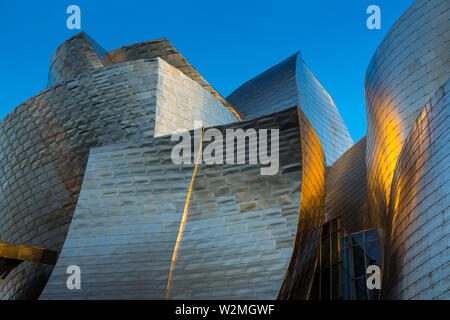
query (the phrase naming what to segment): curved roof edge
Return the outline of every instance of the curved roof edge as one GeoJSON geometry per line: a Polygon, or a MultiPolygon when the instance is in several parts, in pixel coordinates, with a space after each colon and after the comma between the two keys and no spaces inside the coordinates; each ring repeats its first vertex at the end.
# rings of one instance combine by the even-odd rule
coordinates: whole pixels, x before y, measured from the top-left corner
{"type": "Polygon", "coordinates": [[[378,56],[383,49],[384,49],[383,46],[397,29],[397,27],[405,21],[407,16],[409,16],[410,13],[415,10],[416,6],[420,3],[420,1],[416,1],[410,5],[408,8],[395,22],[390,28],[388,32],[383,39],[379,44],[376,49],[370,60],[368,65],[366,69],[364,81],[364,87],[366,87],[367,80],[368,76],[368,73],[372,71],[373,67],[373,66],[376,62],[378,56]]]}
{"type": "MultiPolygon", "coordinates": [[[[55,70],[53,66],[63,48],[67,46],[76,38],[84,37],[88,42],[89,47],[95,52],[102,65],[98,64],[94,67],[98,68],[121,62],[141,59],[146,58],[154,58],[159,57],[185,74],[200,85],[217,99],[236,116],[238,120],[242,120],[246,118],[238,111],[216,90],[209,84],[187,60],[173,45],[167,38],[162,38],[155,40],[137,43],[121,47],[107,52],[92,38],[86,32],[82,31],[64,42],[58,47],[50,62],[49,73],[61,73],[65,66],[61,67],[60,70],[55,70]]],[[[78,59],[72,57],[71,59],[63,59],[63,64],[79,63],[78,59]]],[[[66,80],[64,76],[53,74],[52,79],[66,80]]],[[[54,85],[60,81],[48,82],[54,85]]],[[[87,57],[81,57],[81,60],[86,60],[87,57]]],[[[66,75],[72,77],[72,72],[66,75]]],[[[85,71],[80,69],[81,73],[85,71]]]]}

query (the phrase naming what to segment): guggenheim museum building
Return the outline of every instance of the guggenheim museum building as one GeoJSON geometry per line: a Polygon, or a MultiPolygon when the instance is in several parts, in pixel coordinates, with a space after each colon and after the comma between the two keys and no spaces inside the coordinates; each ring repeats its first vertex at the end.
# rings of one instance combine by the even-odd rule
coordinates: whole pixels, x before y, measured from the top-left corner
{"type": "MultiPolygon", "coordinates": [[[[108,51],[83,31],[61,44],[50,61],[47,88],[17,107],[0,122],[0,299],[307,299],[318,300],[425,299],[450,299],[449,234],[449,178],[450,2],[446,0],[418,0],[401,16],[378,47],[366,71],[365,84],[367,136],[354,142],[333,100],[310,69],[299,51],[240,86],[226,98],[214,89],[167,39],[138,43],[108,51]],[[207,164],[194,159],[181,164],[172,162],[173,135],[181,130],[201,134],[200,149],[206,147],[205,129],[224,133],[231,129],[278,129],[279,171],[272,175],[260,175],[261,163],[207,164]],[[68,288],[68,267],[77,266],[81,272],[81,288],[68,288]],[[368,287],[368,267],[379,266],[381,287],[368,287]],[[203,128],[196,128],[193,121],[201,121],[203,128]]],[[[243,148],[233,150],[248,157],[250,136],[243,148]]]]}

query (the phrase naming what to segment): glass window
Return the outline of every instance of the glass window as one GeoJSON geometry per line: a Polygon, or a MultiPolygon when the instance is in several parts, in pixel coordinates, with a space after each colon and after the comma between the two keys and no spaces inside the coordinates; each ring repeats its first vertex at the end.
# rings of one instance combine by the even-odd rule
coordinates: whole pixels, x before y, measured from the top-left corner
{"type": "MultiPolygon", "coordinates": [[[[341,241],[345,241],[345,239],[341,239],[339,225],[340,227],[339,218],[337,218],[325,223],[322,227],[320,250],[320,262],[319,267],[316,272],[313,287],[320,288],[320,292],[317,294],[318,289],[315,291],[316,297],[323,300],[338,299],[342,298],[341,278],[344,271],[341,272],[342,265],[341,260],[341,248],[342,246],[341,241]]],[[[348,280],[350,281],[352,277],[348,276],[348,280]]],[[[348,271],[344,274],[350,274],[348,271]]]]}
{"type": "Polygon", "coordinates": [[[321,296],[322,300],[330,300],[330,269],[328,268],[327,270],[323,270],[321,274],[321,296]]]}
{"type": "Polygon", "coordinates": [[[351,300],[352,299],[351,288],[351,281],[346,281],[348,282],[344,282],[342,288],[343,289],[342,293],[343,299],[347,300],[351,300]]]}
{"type": "Polygon", "coordinates": [[[365,242],[369,242],[370,241],[379,239],[378,233],[376,229],[371,229],[373,230],[369,230],[364,233],[365,242]]]}
{"type": "Polygon", "coordinates": [[[338,262],[339,260],[339,248],[338,233],[334,233],[331,237],[331,242],[332,248],[331,246],[332,259],[331,263],[333,264],[338,262]]]}
{"type": "Polygon", "coordinates": [[[331,233],[336,232],[338,228],[337,227],[337,220],[339,219],[335,219],[331,221],[331,233]]]}
{"type": "Polygon", "coordinates": [[[359,234],[352,235],[351,238],[352,246],[358,246],[362,245],[363,241],[363,233],[357,233],[359,234]]]}
{"type": "Polygon", "coordinates": [[[367,266],[372,265],[376,265],[380,266],[381,260],[381,252],[380,241],[373,241],[371,242],[365,243],[365,247],[367,260],[367,266]]]}

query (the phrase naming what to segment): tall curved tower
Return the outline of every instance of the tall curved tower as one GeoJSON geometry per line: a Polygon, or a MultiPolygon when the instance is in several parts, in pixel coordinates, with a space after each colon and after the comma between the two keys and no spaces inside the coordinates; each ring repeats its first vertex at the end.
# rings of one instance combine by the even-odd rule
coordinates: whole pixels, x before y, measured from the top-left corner
{"type": "Polygon", "coordinates": [[[450,79],[440,88],[425,105],[413,126],[406,139],[399,157],[393,180],[387,216],[387,236],[385,250],[384,290],[386,298],[395,299],[450,299],[450,286],[448,277],[450,273],[449,256],[450,217],[449,206],[450,172],[449,174],[450,151],[443,146],[448,146],[450,138],[450,79]]]}
{"type": "MultiPolygon", "coordinates": [[[[385,268],[389,262],[396,265],[397,280],[403,279],[412,287],[414,281],[418,281],[419,275],[424,275],[431,271],[427,269],[425,261],[420,258],[426,256],[428,248],[422,241],[428,242],[432,233],[428,228],[434,221],[422,221],[420,216],[406,215],[408,219],[395,226],[391,226],[402,214],[398,203],[392,203],[397,197],[398,187],[393,185],[394,172],[403,170],[399,157],[409,147],[405,145],[405,141],[423,111],[425,104],[450,77],[450,66],[449,59],[450,47],[449,43],[450,25],[448,21],[450,3],[445,0],[420,1],[413,4],[394,25],[376,51],[366,72],[365,88],[368,126],[366,158],[367,170],[367,182],[370,218],[379,229],[384,243],[384,262],[385,268]],[[396,255],[396,261],[391,260],[388,247],[401,240],[408,250],[417,250],[416,265],[406,263],[401,255],[396,255]],[[396,239],[400,228],[407,232],[404,238],[396,239]],[[414,224],[415,228],[407,229],[414,224]],[[416,224],[423,224],[421,228],[416,224]]],[[[405,288],[391,292],[386,287],[385,294],[390,297],[404,299],[422,296],[412,294],[412,290],[405,288]]],[[[423,149],[428,144],[417,135],[417,139],[411,138],[411,143],[423,149]]],[[[422,285],[422,289],[431,288],[432,284],[422,285]]],[[[445,233],[440,233],[441,241],[446,237],[445,233]]],[[[446,213],[445,202],[440,207],[446,213]]],[[[394,277],[387,272],[386,279],[394,277]]]]}

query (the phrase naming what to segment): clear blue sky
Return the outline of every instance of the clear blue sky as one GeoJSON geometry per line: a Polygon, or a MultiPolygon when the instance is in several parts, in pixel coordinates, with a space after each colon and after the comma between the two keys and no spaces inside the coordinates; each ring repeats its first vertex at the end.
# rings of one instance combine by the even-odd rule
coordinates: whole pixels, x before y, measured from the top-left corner
{"type": "Polygon", "coordinates": [[[80,31],[66,29],[67,5],[75,4],[81,7],[81,28],[108,51],[128,44],[167,37],[203,76],[214,87],[225,97],[241,84],[299,50],[312,71],[334,99],[355,141],[363,137],[366,133],[364,82],[365,71],[374,52],[393,24],[414,1],[410,0],[345,0],[247,1],[241,0],[211,1],[137,1],[133,0],[85,1],[78,0],[66,1],[14,1],[0,0],[0,28],[1,32],[0,69],[0,120],[16,107],[45,88],[49,61],[58,45],[80,31]],[[366,9],[371,3],[381,7],[381,30],[369,30],[366,26],[366,9]]]}

